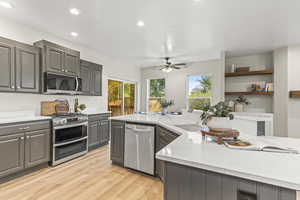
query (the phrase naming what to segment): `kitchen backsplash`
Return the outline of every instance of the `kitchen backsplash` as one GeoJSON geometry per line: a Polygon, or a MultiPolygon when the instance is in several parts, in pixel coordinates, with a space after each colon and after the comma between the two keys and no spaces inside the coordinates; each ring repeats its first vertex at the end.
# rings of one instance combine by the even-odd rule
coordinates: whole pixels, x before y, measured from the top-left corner
{"type": "Polygon", "coordinates": [[[107,110],[107,108],[106,97],[102,96],[103,97],[95,96],[96,97],[90,96],[78,96],[56,95],[50,95],[32,94],[10,93],[0,93],[0,112],[8,112],[29,110],[34,111],[36,115],[40,115],[40,102],[43,101],[54,101],[52,100],[63,98],[68,100],[71,108],[73,108],[74,100],[76,98],[78,98],[80,104],[85,104],[87,105],[87,109],[92,110],[102,110],[100,111],[107,110]]]}

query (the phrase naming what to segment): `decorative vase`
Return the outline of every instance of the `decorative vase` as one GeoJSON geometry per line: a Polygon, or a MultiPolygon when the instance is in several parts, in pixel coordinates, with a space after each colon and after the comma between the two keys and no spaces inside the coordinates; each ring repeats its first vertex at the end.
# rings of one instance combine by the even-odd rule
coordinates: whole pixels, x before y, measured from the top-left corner
{"type": "Polygon", "coordinates": [[[211,130],[215,130],[224,131],[232,130],[232,126],[231,121],[229,117],[212,117],[209,121],[208,119],[207,125],[211,130]]]}
{"type": "Polygon", "coordinates": [[[244,112],[244,105],[239,103],[236,103],[235,106],[235,112],[244,112]]]}
{"type": "Polygon", "coordinates": [[[163,108],[162,109],[162,115],[166,115],[167,113],[167,107],[163,108]]]}

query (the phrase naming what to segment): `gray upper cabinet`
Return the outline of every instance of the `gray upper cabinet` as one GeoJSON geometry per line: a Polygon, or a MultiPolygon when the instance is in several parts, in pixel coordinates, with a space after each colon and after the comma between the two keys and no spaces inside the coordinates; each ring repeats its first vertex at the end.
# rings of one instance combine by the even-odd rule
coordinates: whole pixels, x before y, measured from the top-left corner
{"type": "Polygon", "coordinates": [[[93,63],[83,60],[81,60],[80,76],[82,79],[83,90],[83,94],[87,95],[98,96],[102,96],[102,72],[103,68],[101,65],[93,63]]]}
{"type": "Polygon", "coordinates": [[[39,55],[40,51],[38,47],[20,45],[16,47],[16,91],[25,92],[29,92],[36,93],[40,91],[39,85],[40,77],[40,70],[39,55]]]}
{"type": "Polygon", "coordinates": [[[46,50],[45,63],[46,61],[47,71],[49,72],[62,73],[64,72],[63,67],[64,69],[64,51],[61,49],[50,46],[46,46],[45,48],[46,50]]]}
{"type": "Polygon", "coordinates": [[[117,164],[123,166],[124,164],[124,151],[125,133],[125,123],[120,121],[111,121],[111,144],[110,142],[111,148],[110,146],[111,154],[111,159],[114,164],[117,164]]]}
{"type": "Polygon", "coordinates": [[[83,94],[88,95],[90,94],[90,79],[91,75],[88,63],[84,62],[81,61],[80,70],[80,76],[82,80],[82,90],[83,94]]]}
{"type": "Polygon", "coordinates": [[[12,41],[2,38],[0,38],[0,86],[0,90],[3,91],[15,91],[15,57],[14,44],[12,41]]]}
{"type": "Polygon", "coordinates": [[[43,72],[50,72],[58,74],[61,74],[69,76],[79,76],[80,70],[80,52],[59,45],[48,41],[42,40],[41,41],[35,42],[35,46],[42,48],[42,66],[43,72]]]}
{"type": "Polygon", "coordinates": [[[3,136],[0,136],[0,161],[1,159],[0,166],[0,178],[18,171],[22,170],[24,167],[24,135],[25,134],[21,133],[19,134],[15,134],[3,136]]]}
{"type": "Polygon", "coordinates": [[[25,166],[26,168],[35,166],[49,161],[50,159],[50,130],[48,129],[44,129],[46,130],[41,130],[25,133],[25,140],[26,138],[25,147],[25,154],[26,152],[25,159],[25,166]]]}
{"type": "Polygon", "coordinates": [[[76,76],[80,75],[79,74],[80,59],[78,53],[74,51],[70,50],[67,50],[65,53],[65,61],[64,70],[65,74],[76,76]]]}
{"type": "Polygon", "coordinates": [[[39,56],[40,48],[36,47],[11,40],[4,38],[0,38],[0,63],[1,67],[0,72],[0,91],[7,92],[23,92],[36,93],[40,92],[40,54],[39,56]]]}

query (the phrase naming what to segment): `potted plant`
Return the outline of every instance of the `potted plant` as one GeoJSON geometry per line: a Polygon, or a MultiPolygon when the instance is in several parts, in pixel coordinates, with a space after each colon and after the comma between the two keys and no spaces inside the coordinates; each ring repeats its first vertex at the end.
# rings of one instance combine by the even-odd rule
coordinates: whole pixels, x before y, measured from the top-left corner
{"type": "Polygon", "coordinates": [[[169,100],[169,101],[164,99],[160,101],[160,104],[162,108],[162,115],[168,114],[167,113],[167,108],[170,106],[174,105],[174,101],[173,100],[169,100]]]}
{"type": "Polygon", "coordinates": [[[216,130],[231,130],[232,128],[230,121],[231,120],[234,118],[233,114],[231,114],[232,111],[230,107],[224,102],[220,102],[213,106],[207,105],[205,106],[202,114],[201,115],[202,124],[205,125],[207,125],[211,130],[215,129],[216,130]]]}
{"type": "Polygon", "coordinates": [[[244,96],[243,95],[239,96],[236,100],[235,98],[235,112],[244,112],[244,106],[246,106],[250,104],[249,100],[244,96]]]}

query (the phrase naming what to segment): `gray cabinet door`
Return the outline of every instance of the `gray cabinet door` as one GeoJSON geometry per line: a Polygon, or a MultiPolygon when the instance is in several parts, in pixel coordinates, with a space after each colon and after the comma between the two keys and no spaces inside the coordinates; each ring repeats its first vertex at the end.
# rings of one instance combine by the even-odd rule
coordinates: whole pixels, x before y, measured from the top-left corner
{"type": "Polygon", "coordinates": [[[102,94],[102,70],[95,70],[94,73],[94,95],[97,96],[101,96],[102,94]]]}
{"type": "Polygon", "coordinates": [[[90,95],[94,96],[95,94],[95,78],[96,80],[95,70],[91,69],[90,70],[90,95]]]}
{"type": "Polygon", "coordinates": [[[59,48],[48,46],[46,46],[46,67],[48,72],[63,73],[64,71],[64,61],[65,55],[64,50],[59,48]]]}
{"type": "Polygon", "coordinates": [[[82,80],[82,90],[83,94],[89,95],[90,93],[90,75],[91,75],[89,67],[85,62],[81,62],[80,71],[80,77],[82,80]]]}
{"type": "Polygon", "coordinates": [[[206,199],[211,200],[222,200],[222,176],[218,174],[212,173],[206,173],[206,199]]]}
{"type": "Polygon", "coordinates": [[[88,138],[88,145],[89,149],[100,145],[100,139],[99,126],[99,122],[97,121],[93,121],[95,122],[91,122],[89,123],[88,138]]]}
{"type": "Polygon", "coordinates": [[[100,136],[100,143],[103,144],[107,143],[109,140],[109,120],[102,120],[102,122],[101,120],[99,124],[100,136]]]}
{"type": "Polygon", "coordinates": [[[3,41],[0,39],[0,86],[0,91],[15,91],[15,56],[14,45],[7,42],[3,41]]]}
{"type": "Polygon", "coordinates": [[[45,163],[49,161],[50,161],[50,132],[49,128],[44,130],[40,130],[32,132],[29,132],[25,133],[25,139],[26,137],[25,144],[25,167],[27,168],[35,166],[39,164],[45,163]]]}
{"type": "Polygon", "coordinates": [[[66,75],[77,76],[79,75],[80,63],[80,59],[78,54],[70,52],[67,51],[65,54],[65,58],[64,71],[66,75]]]}
{"type": "Polygon", "coordinates": [[[40,71],[39,54],[39,49],[35,47],[17,47],[16,50],[16,91],[38,93],[39,91],[39,75],[40,71]]]}
{"type": "Polygon", "coordinates": [[[124,164],[124,151],[125,133],[125,123],[116,121],[112,121],[111,124],[111,144],[110,142],[111,148],[111,160],[115,163],[123,166],[124,164]]]}
{"type": "Polygon", "coordinates": [[[20,133],[22,134],[17,134],[5,136],[0,136],[0,161],[1,159],[0,166],[0,177],[3,177],[10,174],[20,171],[25,168],[24,167],[24,134],[20,133]]]}

